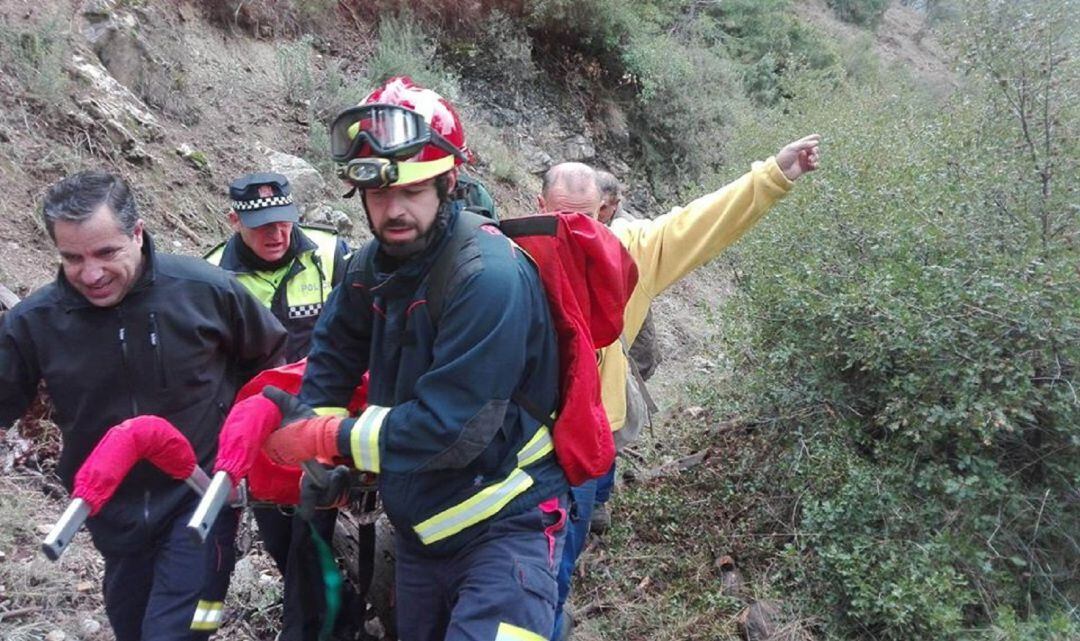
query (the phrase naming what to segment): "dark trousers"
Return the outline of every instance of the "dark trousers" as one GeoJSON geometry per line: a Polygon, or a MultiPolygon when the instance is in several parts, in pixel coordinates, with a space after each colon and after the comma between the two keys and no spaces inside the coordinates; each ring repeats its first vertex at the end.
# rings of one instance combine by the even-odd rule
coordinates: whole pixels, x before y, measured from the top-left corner
{"type": "Polygon", "coordinates": [[[222,605],[236,557],[234,543],[238,518],[237,511],[227,509],[221,513],[204,544],[198,544],[185,527],[194,508],[177,516],[150,549],[131,555],[105,555],[104,592],[106,611],[117,641],[201,641],[207,639],[220,625],[223,612],[222,605]]]}
{"type": "MultiPolygon", "coordinates": [[[[283,578],[283,620],[279,641],[316,641],[322,628],[326,610],[326,595],[322,569],[309,524],[299,517],[283,513],[275,508],[255,508],[254,513],[265,549],[274,560],[283,578]]],[[[371,578],[374,543],[374,526],[361,526],[360,545],[359,593],[351,589],[343,590],[341,607],[334,629],[343,637],[349,637],[350,631],[362,626],[365,592],[371,578]]],[[[311,524],[328,545],[332,544],[338,510],[317,510],[311,524]]]]}
{"type": "Polygon", "coordinates": [[[557,593],[555,570],[561,555],[565,533],[566,499],[545,510],[538,506],[523,513],[492,522],[485,533],[455,556],[448,558],[434,558],[423,555],[418,544],[397,536],[396,586],[399,639],[411,641],[479,641],[504,640],[541,641],[549,636],[554,624],[554,609],[557,593]]]}

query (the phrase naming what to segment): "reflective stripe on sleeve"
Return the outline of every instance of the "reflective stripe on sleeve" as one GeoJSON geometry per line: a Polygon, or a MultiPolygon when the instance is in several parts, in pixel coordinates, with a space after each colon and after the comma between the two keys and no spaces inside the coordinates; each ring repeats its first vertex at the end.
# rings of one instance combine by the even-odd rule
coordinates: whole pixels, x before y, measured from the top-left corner
{"type": "Polygon", "coordinates": [[[379,473],[380,468],[379,436],[383,422],[392,408],[370,405],[356,421],[350,434],[350,450],[356,469],[375,473],[379,473]]]}
{"type": "Polygon", "coordinates": [[[213,631],[218,629],[222,623],[223,613],[223,603],[220,601],[211,601],[199,600],[190,627],[194,631],[213,631]]]}
{"type": "Polygon", "coordinates": [[[500,623],[494,641],[546,641],[545,637],[520,627],[505,623],[500,623]]]}
{"type": "Polygon", "coordinates": [[[507,478],[500,482],[486,487],[470,498],[414,526],[414,530],[424,544],[429,545],[452,536],[473,525],[481,522],[495,515],[513,499],[527,490],[535,482],[523,469],[515,469],[507,478]]]}
{"type": "Polygon", "coordinates": [[[346,407],[335,407],[328,406],[324,407],[319,407],[313,408],[314,413],[319,416],[325,416],[330,415],[344,417],[348,417],[349,413],[346,407]]]}

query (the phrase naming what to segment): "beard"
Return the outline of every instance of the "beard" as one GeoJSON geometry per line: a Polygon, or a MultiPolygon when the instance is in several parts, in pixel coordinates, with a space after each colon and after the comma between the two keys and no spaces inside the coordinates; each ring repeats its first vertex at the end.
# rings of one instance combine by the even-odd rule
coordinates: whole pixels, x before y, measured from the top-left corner
{"type": "Polygon", "coordinates": [[[440,205],[435,219],[426,231],[407,242],[388,242],[382,233],[373,226],[368,217],[368,227],[372,234],[380,242],[380,251],[396,259],[407,259],[419,254],[429,247],[435,239],[439,238],[449,222],[451,208],[447,201],[440,205]]]}

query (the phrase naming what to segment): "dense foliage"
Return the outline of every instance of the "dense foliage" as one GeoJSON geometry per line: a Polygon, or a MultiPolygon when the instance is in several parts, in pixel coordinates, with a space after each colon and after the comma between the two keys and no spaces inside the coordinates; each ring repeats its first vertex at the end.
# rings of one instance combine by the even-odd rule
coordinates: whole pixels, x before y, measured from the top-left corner
{"type": "MultiPolygon", "coordinates": [[[[725,409],[768,422],[791,448],[772,471],[798,496],[798,531],[776,580],[801,594],[812,612],[830,613],[828,628],[844,635],[884,639],[945,638],[993,624],[1008,638],[1066,638],[1078,632],[1075,604],[1080,602],[1080,503],[1080,283],[1076,194],[1066,177],[1077,176],[1075,8],[1070,3],[979,3],[966,7],[956,44],[967,53],[968,84],[945,103],[930,100],[901,77],[888,75],[822,97],[789,103],[789,130],[821,129],[826,138],[828,169],[795,194],[786,215],[767,222],[740,248],[738,296],[724,311],[725,322],[738,329],[731,340],[740,386],[726,400],[725,409]]],[[[748,125],[733,144],[762,155],[769,130],[748,125]]]]}

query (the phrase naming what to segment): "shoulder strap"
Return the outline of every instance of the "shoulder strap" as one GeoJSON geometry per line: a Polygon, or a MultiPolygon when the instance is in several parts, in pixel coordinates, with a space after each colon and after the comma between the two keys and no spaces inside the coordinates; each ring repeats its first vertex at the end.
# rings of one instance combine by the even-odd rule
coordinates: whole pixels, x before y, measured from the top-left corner
{"type": "Polygon", "coordinates": [[[452,233],[447,241],[446,245],[431,267],[427,293],[427,307],[433,324],[438,324],[448,290],[449,282],[456,258],[478,230],[485,225],[499,226],[495,221],[478,214],[463,209],[459,214],[452,233]]]}

